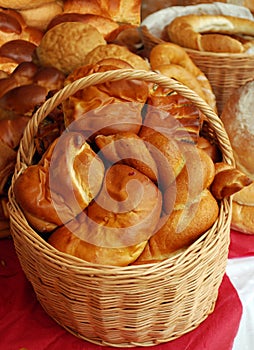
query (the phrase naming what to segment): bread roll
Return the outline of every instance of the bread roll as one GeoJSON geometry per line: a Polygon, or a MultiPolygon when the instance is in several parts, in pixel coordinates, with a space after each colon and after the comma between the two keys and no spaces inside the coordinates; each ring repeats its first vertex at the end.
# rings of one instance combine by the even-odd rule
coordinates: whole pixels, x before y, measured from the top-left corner
{"type": "Polygon", "coordinates": [[[244,45],[227,35],[234,34],[242,34],[254,37],[254,21],[244,18],[221,15],[207,15],[209,14],[201,15],[192,14],[188,15],[177,17],[167,26],[167,31],[170,41],[184,47],[196,50],[203,51],[223,52],[236,53],[236,52],[240,53],[245,51],[244,45]],[[224,36],[220,34],[226,34],[224,36]]]}
{"type": "Polygon", "coordinates": [[[194,201],[199,194],[205,189],[210,187],[210,186],[214,180],[215,172],[215,168],[214,164],[212,160],[206,152],[193,145],[183,145],[184,149],[182,148],[184,153],[185,161],[185,165],[173,183],[165,190],[164,195],[164,213],[170,213],[174,207],[183,206],[194,201]]]}
{"type": "MultiPolygon", "coordinates": [[[[63,108],[65,120],[65,126],[74,130],[81,130],[86,134],[88,138],[92,139],[98,134],[108,135],[126,131],[138,134],[142,121],[141,111],[146,101],[148,94],[148,86],[146,82],[135,80],[123,80],[121,81],[114,81],[91,86],[79,91],[75,94],[63,102],[63,108]]],[[[80,78],[96,72],[103,72],[118,69],[116,66],[100,65],[94,64],[81,67],[68,76],[65,82],[67,84],[72,82],[80,78]]]]}
{"type": "Polygon", "coordinates": [[[33,5],[33,7],[20,9],[19,12],[22,16],[27,24],[28,25],[32,27],[37,28],[44,32],[46,30],[49,23],[54,17],[62,13],[63,11],[63,1],[59,0],[55,1],[56,0],[53,0],[49,1],[44,1],[36,6],[33,5]]]}
{"type": "Polygon", "coordinates": [[[177,141],[172,137],[170,137],[151,128],[143,126],[139,134],[141,138],[146,144],[147,148],[155,161],[158,171],[158,187],[163,191],[169,187],[179,174],[183,168],[185,164],[185,158],[183,153],[177,141]]]}
{"type": "Polygon", "coordinates": [[[40,65],[54,67],[66,74],[68,74],[85,63],[84,61],[87,54],[92,50],[99,45],[105,45],[106,42],[102,34],[92,25],[80,22],[63,22],[48,30],[44,35],[36,50],[36,54],[40,65]]]}
{"type": "Polygon", "coordinates": [[[41,30],[28,26],[22,16],[18,12],[14,10],[8,9],[8,5],[7,8],[0,8],[0,46],[9,41],[19,39],[28,41],[36,45],[38,45],[42,39],[43,33],[41,30]]]}
{"type": "Polygon", "coordinates": [[[95,64],[102,59],[109,58],[118,58],[123,60],[129,63],[133,68],[137,69],[146,70],[150,70],[150,67],[147,61],[141,57],[134,53],[130,51],[127,47],[115,44],[109,44],[107,45],[100,45],[89,52],[86,56],[84,62],[84,64],[95,64]]]}
{"type": "Polygon", "coordinates": [[[192,102],[178,94],[162,95],[156,91],[152,93],[148,100],[147,112],[145,115],[143,124],[147,127],[152,128],[160,132],[163,130],[163,133],[172,138],[179,140],[184,140],[190,143],[196,143],[200,133],[203,123],[205,117],[200,111],[192,102]]]}
{"type": "Polygon", "coordinates": [[[149,55],[151,67],[153,70],[157,70],[169,77],[177,80],[183,84],[187,86],[194,91],[201,97],[216,111],[216,99],[211,86],[208,80],[202,71],[197,67],[183,48],[176,44],[167,42],[168,43],[161,43],[153,47],[149,55]]]}
{"type": "Polygon", "coordinates": [[[121,0],[115,0],[113,4],[110,0],[104,0],[100,1],[92,0],[64,0],[64,12],[88,13],[93,14],[100,15],[105,17],[110,18],[115,21],[121,23],[128,23],[136,25],[140,24],[141,0],[131,0],[127,1],[121,0]]]}
{"type": "Polygon", "coordinates": [[[97,194],[101,186],[104,174],[104,167],[102,162],[90,147],[82,134],[68,132],[64,134],[54,142],[44,155],[42,159],[38,164],[27,167],[25,171],[20,175],[15,183],[14,192],[18,203],[21,207],[30,224],[36,229],[41,232],[48,232],[65,223],[72,219],[84,209],[97,194]]]}
{"type": "Polygon", "coordinates": [[[147,241],[152,234],[160,217],[162,202],[161,194],[156,185],[143,174],[131,167],[121,164],[117,164],[110,167],[105,175],[102,189],[97,197],[78,218],[52,234],[48,242],[61,251],[77,256],[87,261],[101,264],[125,266],[133,262],[141,253],[144,248],[147,241]]]}
{"type": "Polygon", "coordinates": [[[108,40],[108,38],[111,34],[114,31],[119,28],[119,27],[118,23],[114,21],[109,18],[104,18],[106,17],[102,16],[86,13],[83,14],[79,13],[62,13],[59,15],[54,17],[50,22],[47,27],[47,31],[57,25],[64,22],[77,22],[86,23],[91,25],[95,27],[103,36],[105,40],[108,40]]]}
{"type": "Polygon", "coordinates": [[[128,165],[138,170],[149,178],[156,183],[158,180],[158,174],[157,167],[155,161],[148,150],[145,143],[137,134],[131,133],[126,132],[126,133],[117,134],[105,136],[103,135],[98,135],[95,139],[96,145],[100,148],[100,152],[102,153],[103,157],[112,163],[120,162],[128,165]]]}
{"type": "Polygon", "coordinates": [[[136,263],[146,263],[163,260],[167,258],[178,250],[185,248],[191,244],[206,231],[211,228],[218,216],[219,210],[217,202],[211,194],[208,189],[205,189],[192,201],[185,205],[181,206],[181,205],[174,207],[170,214],[162,218],[158,230],[150,239],[142,253],[137,260],[136,263]]]}

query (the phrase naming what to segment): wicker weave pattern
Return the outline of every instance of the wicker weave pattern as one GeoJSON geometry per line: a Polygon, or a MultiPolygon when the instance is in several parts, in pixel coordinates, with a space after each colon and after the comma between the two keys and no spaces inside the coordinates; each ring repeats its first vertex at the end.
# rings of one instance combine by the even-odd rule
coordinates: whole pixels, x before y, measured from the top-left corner
{"type": "Polygon", "coordinates": [[[40,237],[28,224],[13,195],[13,186],[17,177],[31,162],[34,150],[33,138],[40,122],[55,106],[78,90],[87,86],[107,81],[126,79],[139,79],[153,82],[173,89],[194,102],[207,116],[221,146],[225,161],[234,164],[231,148],[226,134],[219,119],[209,106],[193,92],[175,81],[152,72],[125,70],[119,70],[103,73],[97,73],[70,84],[45,103],[36,113],[27,126],[19,149],[16,168],[9,194],[9,207],[12,233],[17,253],[26,276],[31,283],[41,304],[49,315],[70,332],[81,338],[100,345],[109,345],[117,347],[149,346],[175,339],[195,328],[213,311],[221,281],[225,272],[228,252],[231,211],[231,200],[224,200],[221,204],[219,217],[212,228],[186,250],[162,262],[154,264],[118,267],[95,265],[57,251],[40,237]]]}

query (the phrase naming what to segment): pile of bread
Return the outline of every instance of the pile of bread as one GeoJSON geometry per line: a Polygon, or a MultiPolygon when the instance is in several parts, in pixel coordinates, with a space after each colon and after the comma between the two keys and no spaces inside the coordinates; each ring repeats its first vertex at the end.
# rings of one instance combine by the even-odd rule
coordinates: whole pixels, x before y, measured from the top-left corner
{"type": "MultiPolygon", "coordinates": [[[[221,199],[231,195],[251,184],[252,180],[242,172],[224,163],[217,145],[204,134],[207,119],[193,103],[171,90],[143,81],[133,80],[110,81],[83,89],[64,101],[51,112],[40,125],[35,140],[35,152],[32,163],[20,175],[15,183],[14,194],[29,224],[56,249],[94,263],[121,266],[159,261],[187,247],[211,227],[218,217],[221,199]]],[[[8,214],[6,206],[8,189],[15,164],[17,149],[27,123],[38,108],[59,89],[78,79],[95,73],[123,69],[137,69],[158,71],[187,85],[215,109],[216,102],[208,80],[178,45],[169,43],[155,48],[150,57],[144,58],[139,52],[141,41],[137,27],[140,19],[140,2],[119,2],[121,11],[110,7],[107,1],[101,3],[99,8],[94,5],[90,10],[91,1],[49,1],[48,6],[57,4],[61,11],[35,28],[22,17],[26,9],[24,0],[16,2],[15,9],[0,9],[3,18],[8,17],[8,22],[13,24],[15,36],[8,37],[3,45],[22,40],[34,45],[27,56],[9,57],[3,49],[2,56],[15,61],[13,67],[2,65],[0,84],[1,133],[0,140],[2,149],[0,160],[0,193],[2,204],[0,212],[0,221],[6,233],[8,228],[8,214]],[[37,42],[20,36],[23,31],[36,34],[37,42]],[[134,6],[131,12],[129,6],[134,6]]],[[[47,5],[43,2],[36,11],[47,5]]],[[[3,35],[12,33],[9,28],[3,35]]]]}

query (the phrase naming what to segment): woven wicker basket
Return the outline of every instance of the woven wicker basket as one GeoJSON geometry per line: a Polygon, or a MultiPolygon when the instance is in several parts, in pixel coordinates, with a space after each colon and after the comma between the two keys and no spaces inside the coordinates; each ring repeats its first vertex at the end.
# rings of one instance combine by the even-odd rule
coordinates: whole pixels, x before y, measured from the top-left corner
{"type": "Polygon", "coordinates": [[[159,263],[122,267],[104,266],[93,264],[60,252],[53,248],[30,227],[16,201],[13,192],[13,187],[19,174],[30,165],[34,152],[34,137],[40,123],[52,109],[80,89],[103,82],[125,79],[138,79],[155,83],[173,89],[194,102],[209,119],[209,124],[218,139],[225,161],[230,164],[234,163],[229,142],[220,120],[210,107],[193,92],[175,81],[153,72],[138,71],[127,69],[94,74],[75,81],[58,92],[39,109],[28,124],[19,148],[16,167],[9,193],[10,224],[16,251],[25,274],[32,285],[39,301],[48,314],[63,327],[78,337],[99,345],[107,345],[119,347],[146,346],[154,345],[172,340],[194,329],[213,312],[221,282],[225,271],[228,253],[231,212],[231,199],[223,200],[220,204],[219,217],[211,229],[185,250],[159,263]]]}
{"type": "MultiPolygon", "coordinates": [[[[227,100],[237,87],[238,88],[254,78],[254,54],[236,54],[222,53],[202,52],[185,48],[186,51],[198,68],[205,74],[209,81],[216,97],[218,114],[220,115],[227,100]]],[[[156,45],[165,41],[152,35],[149,31],[146,26],[142,26],[141,31],[145,49],[145,54],[148,58],[150,50],[156,45]]]]}

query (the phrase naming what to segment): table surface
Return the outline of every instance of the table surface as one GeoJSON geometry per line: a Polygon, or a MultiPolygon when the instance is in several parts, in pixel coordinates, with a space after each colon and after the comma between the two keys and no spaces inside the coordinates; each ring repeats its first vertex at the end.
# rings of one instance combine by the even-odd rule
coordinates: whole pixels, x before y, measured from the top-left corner
{"type": "MultiPolygon", "coordinates": [[[[231,242],[229,252],[228,266],[220,288],[214,312],[195,330],[173,341],[144,349],[153,350],[242,350],[253,350],[254,328],[254,296],[252,292],[254,284],[254,236],[245,235],[231,230],[231,242]]],[[[60,349],[89,350],[107,350],[116,348],[96,345],[78,338],[69,333],[48,316],[37,300],[31,285],[27,280],[21,268],[11,239],[2,239],[0,243],[0,337],[0,350],[56,350],[60,349]]],[[[143,349],[140,347],[132,349],[143,349]]]]}

